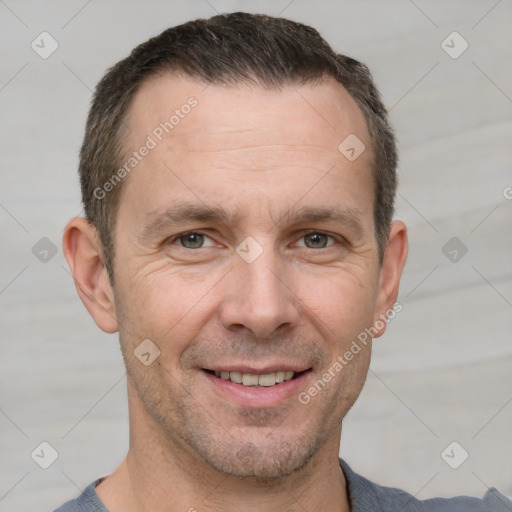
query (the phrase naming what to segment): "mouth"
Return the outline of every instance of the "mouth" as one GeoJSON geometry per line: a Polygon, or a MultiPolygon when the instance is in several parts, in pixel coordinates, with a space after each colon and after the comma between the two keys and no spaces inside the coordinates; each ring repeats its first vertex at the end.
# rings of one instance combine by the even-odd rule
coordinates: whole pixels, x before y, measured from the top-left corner
{"type": "Polygon", "coordinates": [[[202,368],[201,374],[205,377],[210,389],[218,397],[236,406],[246,409],[276,408],[285,404],[297,396],[301,389],[306,387],[312,368],[298,365],[294,366],[287,364],[277,365],[256,368],[248,365],[238,365],[220,366],[212,368],[202,368]]]}
{"type": "Polygon", "coordinates": [[[302,375],[310,371],[311,368],[301,371],[281,370],[265,373],[250,373],[239,371],[230,371],[220,370],[216,371],[207,369],[202,369],[207,373],[217,378],[247,387],[256,388],[267,388],[277,386],[291,380],[297,379],[302,375]]]}

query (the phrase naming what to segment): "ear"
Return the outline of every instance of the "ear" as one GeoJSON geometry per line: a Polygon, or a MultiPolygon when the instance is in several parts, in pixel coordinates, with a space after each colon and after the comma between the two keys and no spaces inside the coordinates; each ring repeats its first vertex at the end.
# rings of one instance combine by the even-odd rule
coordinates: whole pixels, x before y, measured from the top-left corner
{"type": "Polygon", "coordinates": [[[84,305],[100,329],[109,333],[117,332],[118,328],[115,310],[114,295],[102,254],[102,249],[97,230],[86,219],[77,217],[70,220],[67,225],[63,235],[63,251],[71,271],[77,291],[84,305]]]}
{"type": "Polygon", "coordinates": [[[373,329],[375,333],[374,337],[380,337],[386,330],[387,321],[402,309],[400,305],[394,306],[398,296],[399,286],[400,280],[407,256],[408,249],[407,230],[403,222],[399,221],[395,221],[391,224],[388,240],[381,267],[380,273],[375,316],[373,329]]]}

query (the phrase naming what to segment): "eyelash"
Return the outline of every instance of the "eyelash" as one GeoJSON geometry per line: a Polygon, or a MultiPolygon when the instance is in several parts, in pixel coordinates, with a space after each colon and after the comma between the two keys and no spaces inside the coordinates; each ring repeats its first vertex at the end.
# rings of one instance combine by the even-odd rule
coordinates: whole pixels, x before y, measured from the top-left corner
{"type": "MultiPolygon", "coordinates": [[[[202,231],[200,231],[193,230],[187,232],[181,233],[169,239],[169,243],[173,244],[174,243],[179,241],[180,239],[192,234],[201,235],[203,236],[211,239],[211,237],[206,233],[202,231]]],[[[190,249],[181,245],[180,247],[184,249],[193,250],[199,250],[197,249],[190,249]]],[[[200,249],[204,248],[205,247],[200,247],[200,249]]]]}
{"type": "Polygon", "coordinates": [[[312,230],[303,234],[300,238],[300,240],[303,240],[306,236],[314,234],[323,235],[327,236],[328,238],[327,246],[315,249],[305,246],[303,248],[315,250],[322,249],[327,249],[328,247],[332,247],[337,242],[339,242],[339,239],[333,235],[330,235],[332,234],[321,231],[312,230]],[[335,242],[333,243],[329,243],[329,241],[335,242]]]}
{"type": "MultiPolygon", "coordinates": [[[[331,243],[323,247],[316,249],[310,248],[304,245],[303,248],[317,251],[320,249],[326,249],[333,246],[333,245],[346,243],[345,239],[327,232],[316,230],[310,230],[301,234],[300,240],[304,239],[307,236],[313,234],[326,235],[330,240],[335,242],[331,243]]],[[[188,235],[193,234],[201,235],[211,239],[211,238],[206,232],[199,230],[193,230],[178,234],[168,239],[165,243],[173,244],[177,242],[182,238],[188,235]]],[[[187,250],[194,251],[205,248],[206,247],[201,247],[197,249],[192,249],[185,247],[182,244],[180,247],[187,250]]]]}

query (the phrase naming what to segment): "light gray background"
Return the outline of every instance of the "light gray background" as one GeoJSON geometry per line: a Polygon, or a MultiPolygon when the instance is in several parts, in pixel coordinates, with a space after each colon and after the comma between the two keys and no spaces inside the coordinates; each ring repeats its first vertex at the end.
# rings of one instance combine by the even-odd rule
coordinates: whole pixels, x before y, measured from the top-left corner
{"type": "MultiPolygon", "coordinates": [[[[315,26],[337,50],[368,63],[381,90],[400,141],[401,161],[397,217],[408,223],[411,247],[399,298],[404,310],[392,321],[385,336],[375,342],[372,367],[363,394],[345,421],[341,454],[358,471],[380,483],[401,487],[420,498],[461,493],[480,496],[492,485],[512,496],[512,372],[511,201],[504,196],[511,190],[512,38],[512,1],[504,0],[289,1],[258,2],[210,0],[174,1],[28,1],[0,0],[0,29],[2,64],[0,71],[0,130],[1,164],[0,211],[2,262],[0,269],[1,346],[0,359],[0,511],[49,510],[80,492],[89,482],[113,470],[126,453],[128,430],[124,371],[116,336],[104,334],[95,326],[78,299],[59,244],[66,219],[81,212],[76,162],[92,89],[108,67],[126,55],[132,47],[172,25],[221,12],[239,10],[282,15],[315,26]],[[30,454],[44,440],[58,450],[59,458],[45,471],[35,463],[30,454]],[[48,59],[41,59],[30,46],[42,31],[48,31],[60,46],[48,59]],[[470,454],[458,470],[449,467],[440,454],[454,440],[470,454]],[[455,60],[440,45],[455,30],[469,43],[469,48],[455,60]],[[455,235],[469,250],[458,262],[451,262],[441,249],[455,235]],[[40,262],[31,249],[44,236],[59,249],[47,262],[40,262]]],[[[445,44],[461,49],[460,42],[451,38],[445,44]]],[[[449,454],[454,461],[463,453],[458,448],[449,454]]]]}

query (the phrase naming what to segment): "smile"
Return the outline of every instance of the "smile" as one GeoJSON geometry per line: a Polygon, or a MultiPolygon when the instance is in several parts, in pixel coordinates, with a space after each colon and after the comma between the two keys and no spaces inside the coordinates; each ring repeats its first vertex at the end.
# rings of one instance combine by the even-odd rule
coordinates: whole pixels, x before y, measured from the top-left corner
{"type": "Polygon", "coordinates": [[[201,373],[209,383],[213,391],[223,399],[242,407],[259,408],[277,407],[296,396],[306,385],[307,380],[312,371],[311,367],[301,365],[281,364],[277,363],[263,367],[255,367],[251,365],[220,365],[213,368],[203,368],[201,373]]]}
{"type": "Polygon", "coordinates": [[[284,382],[293,379],[296,374],[294,371],[285,371],[283,370],[259,375],[255,374],[245,373],[233,371],[230,372],[226,371],[218,371],[214,372],[215,376],[225,380],[229,380],[234,383],[250,387],[270,387],[284,382]]]}

